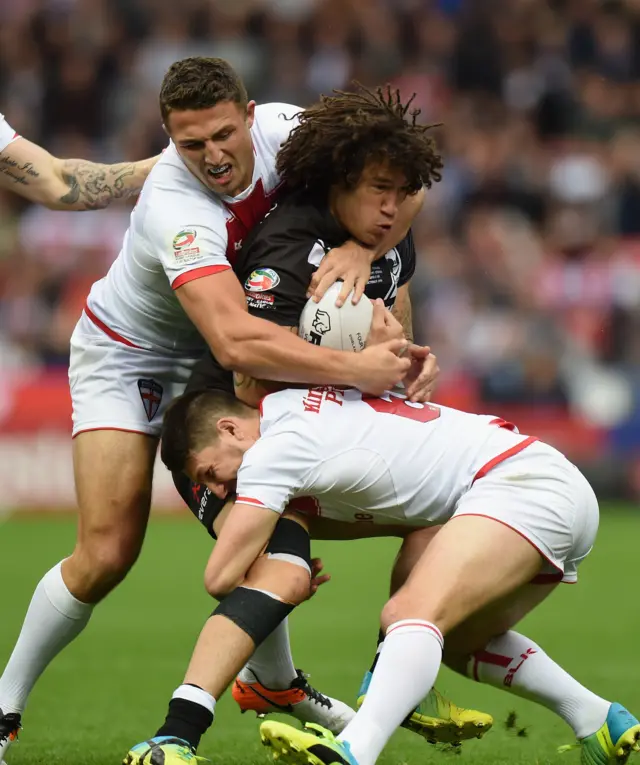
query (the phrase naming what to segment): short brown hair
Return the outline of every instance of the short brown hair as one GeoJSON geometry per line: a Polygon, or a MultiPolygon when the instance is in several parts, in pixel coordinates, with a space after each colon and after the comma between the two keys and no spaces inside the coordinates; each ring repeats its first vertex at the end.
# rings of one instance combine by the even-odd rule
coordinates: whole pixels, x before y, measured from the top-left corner
{"type": "Polygon", "coordinates": [[[399,90],[387,86],[372,90],[354,82],[356,90],[352,92],[336,91],[330,96],[322,95],[320,101],[297,114],[301,123],[294,128],[280,150],[277,159],[277,170],[290,191],[306,191],[324,198],[334,184],[351,189],[358,184],[365,166],[372,161],[386,162],[406,176],[409,192],[417,192],[423,185],[428,188],[441,179],[442,159],[429,132],[435,125],[426,125],[416,122],[421,110],[411,107],[416,94],[403,103],[399,90]]]}
{"type": "Polygon", "coordinates": [[[167,125],[168,115],[175,110],[206,109],[223,102],[234,102],[243,107],[247,107],[248,99],[246,89],[240,77],[228,62],[220,58],[190,57],[174,62],[169,68],[164,77],[161,87],[159,101],[163,123],[167,125]]]}
{"type": "Polygon", "coordinates": [[[224,416],[246,416],[252,410],[233,395],[223,391],[209,390],[189,392],[177,398],[168,406],[163,419],[161,438],[161,458],[166,467],[173,472],[183,472],[190,455],[214,443],[217,438],[217,423],[224,416]]]}

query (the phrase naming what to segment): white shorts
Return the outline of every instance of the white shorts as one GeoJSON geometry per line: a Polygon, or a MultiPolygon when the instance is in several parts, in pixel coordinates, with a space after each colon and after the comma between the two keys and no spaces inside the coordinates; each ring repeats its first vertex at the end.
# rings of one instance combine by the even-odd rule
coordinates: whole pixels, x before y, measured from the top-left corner
{"type": "Polygon", "coordinates": [[[577,582],[577,567],[592,549],[599,525],[599,511],[597,499],[589,483],[579,470],[557,450],[541,442],[535,442],[499,464],[475,482],[460,500],[452,517],[475,515],[494,519],[513,529],[535,547],[546,562],[540,573],[533,581],[539,583],[558,581],[573,583],[577,582]]]}
{"type": "Polygon", "coordinates": [[[73,437],[83,431],[109,429],[138,432],[159,438],[164,411],[171,400],[182,394],[198,357],[185,357],[168,352],[164,353],[133,347],[124,340],[108,335],[83,312],[71,338],[69,377],[72,405],[73,437]]]}

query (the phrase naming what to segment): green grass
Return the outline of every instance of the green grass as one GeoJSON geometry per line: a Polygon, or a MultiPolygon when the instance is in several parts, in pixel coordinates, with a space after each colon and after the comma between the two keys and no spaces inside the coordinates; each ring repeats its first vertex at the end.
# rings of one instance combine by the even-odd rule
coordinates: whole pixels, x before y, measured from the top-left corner
{"type": "MultiPolygon", "coordinates": [[[[141,559],[125,583],[98,609],[85,633],[50,666],[31,697],[20,742],[9,754],[10,765],[85,765],[119,763],[129,746],[153,734],[164,718],[168,697],[181,680],[194,640],[212,605],[203,590],[201,575],[210,540],[190,518],[157,519],[151,526],[141,559]]],[[[583,567],[579,587],[563,587],[525,621],[521,628],[575,676],[598,693],[640,712],[637,651],[640,620],[634,594],[640,566],[637,553],[640,518],[630,512],[604,512],[597,547],[583,567]]],[[[374,647],[378,614],[386,593],[387,576],[396,546],[392,540],[317,544],[314,552],[321,554],[334,580],[292,617],[292,639],[297,665],[312,674],[312,682],[323,691],[352,702],[374,647]]],[[[502,692],[473,683],[442,669],[437,685],[457,702],[493,713],[496,727],[483,741],[469,742],[458,759],[483,765],[522,763],[578,763],[576,752],[558,756],[555,747],[572,741],[571,730],[549,712],[502,692]],[[519,725],[527,727],[528,737],[519,739],[502,724],[511,710],[517,710],[519,725]]],[[[73,548],[74,524],[71,519],[22,519],[15,517],[0,527],[0,555],[3,589],[0,667],[16,639],[29,597],[41,574],[73,548]]],[[[269,763],[268,755],[259,743],[255,716],[240,715],[229,698],[219,704],[215,724],[204,740],[199,753],[216,763],[269,763]]],[[[385,751],[381,763],[441,762],[456,755],[439,752],[408,732],[399,731],[385,751]]]]}

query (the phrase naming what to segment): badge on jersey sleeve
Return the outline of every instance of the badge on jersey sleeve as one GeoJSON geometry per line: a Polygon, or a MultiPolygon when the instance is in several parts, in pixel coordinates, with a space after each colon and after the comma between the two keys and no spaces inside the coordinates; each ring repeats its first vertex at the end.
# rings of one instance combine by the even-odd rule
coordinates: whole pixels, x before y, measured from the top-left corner
{"type": "Polygon", "coordinates": [[[159,409],[163,393],[163,387],[153,379],[138,379],[137,384],[147,418],[149,422],[155,417],[159,409]]]}
{"type": "Polygon", "coordinates": [[[188,265],[203,258],[205,254],[201,254],[199,246],[194,246],[197,236],[197,231],[193,228],[182,228],[174,237],[172,243],[174,258],[179,265],[188,265]]]}
{"type": "Polygon", "coordinates": [[[280,278],[275,270],[268,268],[260,268],[252,272],[245,282],[245,290],[252,292],[266,292],[276,287],[280,282],[280,278]]]}

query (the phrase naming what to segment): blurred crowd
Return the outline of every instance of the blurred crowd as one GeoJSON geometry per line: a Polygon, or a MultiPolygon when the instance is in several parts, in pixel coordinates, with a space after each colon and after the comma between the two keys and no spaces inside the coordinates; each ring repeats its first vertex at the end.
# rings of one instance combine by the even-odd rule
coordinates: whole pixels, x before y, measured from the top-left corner
{"type": "MultiPolygon", "coordinates": [[[[158,86],[170,62],[192,54],[220,56],[232,62],[245,79],[251,98],[307,104],[335,88],[346,88],[353,79],[369,85],[391,82],[414,100],[429,124],[446,160],[443,181],[431,190],[415,231],[420,262],[413,283],[414,321],[418,338],[430,344],[439,356],[445,384],[473,385],[484,403],[548,404],[578,412],[607,428],[635,421],[640,391],[640,0],[237,0],[2,0],[0,7],[0,107],[16,130],[61,156],[83,156],[105,161],[137,159],[157,153],[165,144],[157,104],[158,86]]],[[[0,197],[0,368],[66,365],[68,340],[91,282],[102,275],[117,253],[130,210],[124,205],[93,213],[60,213],[23,205],[15,196],[0,197]]]]}

